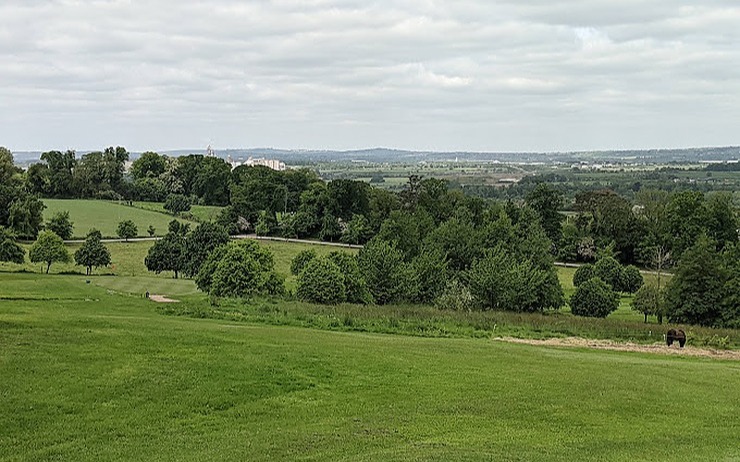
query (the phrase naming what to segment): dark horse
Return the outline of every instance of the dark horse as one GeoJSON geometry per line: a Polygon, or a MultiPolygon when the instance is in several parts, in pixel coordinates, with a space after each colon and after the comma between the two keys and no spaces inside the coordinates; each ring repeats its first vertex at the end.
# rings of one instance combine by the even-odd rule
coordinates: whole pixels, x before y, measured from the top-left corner
{"type": "Polygon", "coordinates": [[[682,330],[675,329],[671,329],[667,331],[666,340],[667,346],[671,346],[675,340],[678,342],[681,348],[685,347],[686,339],[686,333],[682,330]]]}

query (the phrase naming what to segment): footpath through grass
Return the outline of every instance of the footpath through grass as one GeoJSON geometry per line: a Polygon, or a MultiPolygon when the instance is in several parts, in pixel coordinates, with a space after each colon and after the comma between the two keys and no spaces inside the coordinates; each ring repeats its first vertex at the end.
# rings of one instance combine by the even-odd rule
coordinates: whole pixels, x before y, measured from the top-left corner
{"type": "Polygon", "coordinates": [[[0,300],[0,461],[46,460],[429,460],[648,461],[681,459],[704,461],[740,459],[739,434],[740,368],[737,362],[506,344],[482,339],[440,339],[324,331],[157,315],[155,304],[139,298],[108,293],[77,276],[16,274],[0,274],[0,293],[26,300],[0,300]],[[50,293],[65,299],[44,301],[50,293]]]}
{"type": "MultiPolygon", "coordinates": [[[[47,207],[44,211],[44,219],[47,220],[58,212],[68,211],[74,226],[74,238],[84,238],[90,229],[96,228],[106,237],[117,238],[116,230],[119,222],[126,220],[131,220],[137,225],[139,237],[148,237],[147,228],[151,225],[155,227],[157,236],[162,236],[167,232],[168,224],[174,217],[155,211],[138,208],[111,201],[85,200],[42,199],[47,207]]],[[[178,219],[189,224],[193,227],[196,223],[186,220],[178,219]]]]}

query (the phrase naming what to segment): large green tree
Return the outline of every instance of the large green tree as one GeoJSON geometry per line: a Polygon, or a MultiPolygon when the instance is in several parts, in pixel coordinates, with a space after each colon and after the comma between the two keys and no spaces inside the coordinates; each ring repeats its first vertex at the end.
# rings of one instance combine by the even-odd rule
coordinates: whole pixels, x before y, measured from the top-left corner
{"type": "Polygon", "coordinates": [[[93,269],[111,264],[111,255],[109,249],[103,244],[101,233],[97,230],[93,229],[88,234],[84,242],[79,249],[75,252],[74,256],[75,264],[86,267],[86,274],[90,275],[93,269]]]}
{"type": "Polygon", "coordinates": [[[71,239],[73,234],[73,223],[70,219],[69,211],[60,211],[53,215],[48,221],[46,225],[46,229],[51,230],[63,239],[66,240],[71,239]]]}
{"type": "Polygon", "coordinates": [[[542,227],[547,235],[553,243],[559,243],[562,236],[562,229],[561,224],[563,220],[563,215],[559,212],[562,208],[564,204],[563,193],[546,183],[541,183],[526,196],[526,203],[537,213],[542,227]]]}
{"type": "Polygon", "coordinates": [[[0,226],[0,261],[19,264],[23,264],[25,260],[25,250],[16,242],[14,233],[10,230],[0,226]]]}
{"type": "Polygon", "coordinates": [[[56,262],[61,262],[65,263],[70,261],[70,256],[66,248],[62,239],[57,235],[51,231],[42,231],[38,236],[37,240],[33,243],[29,251],[29,257],[31,262],[36,263],[42,262],[46,264],[46,273],[48,274],[52,264],[56,262]]]}
{"type": "Polygon", "coordinates": [[[714,241],[702,234],[693,246],[689,247],[683,254],[667,287],[666,299],[668,316],[670,321],[708,326],[719,326],[723,325],[722,303],[724,284],[727,279],[727,275],[721,258],[716,250],[714,241]]]}

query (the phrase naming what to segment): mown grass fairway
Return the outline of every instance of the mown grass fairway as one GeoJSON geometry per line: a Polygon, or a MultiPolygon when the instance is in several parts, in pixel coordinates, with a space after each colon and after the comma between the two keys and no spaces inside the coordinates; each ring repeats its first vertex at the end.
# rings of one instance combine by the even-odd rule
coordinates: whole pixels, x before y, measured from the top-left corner
{"type": "MultiPolygon", "coordinates": [[[[174,217],[154,211],[129,206],[111,201],[81,200],[43,199],[46,206],[43,219],[47,220],[56,213],[68,211],[74,226],[74,237],[83,239],[90,229],[95,228],[102,232],[104,237],[118,237],[116,232],[119,221],[132,220],[137,225],[139,237],[148,237],[147,229],[150,225],[155,226],[157,236],[164,235],[167,231],[168,224],[174,217]]],[[[184,220],[180,220],[189,223],[195,227],[195,223],[184,220]]]]}
{"type": "Polygon", "coordinates": [[[0,294],[13,300],[0,300],[0,460],[37,460],[544,460],[676,460],[736,460],[740,455],[737,441],[740,425],[737,404],[740,400],[740,363],[733,362],[515,345],[483,339],[439,339],[332,332],[157,315],[157,305],[140,298],[110,293],[78,276],[2,273],[0,277],[0,294]]]}

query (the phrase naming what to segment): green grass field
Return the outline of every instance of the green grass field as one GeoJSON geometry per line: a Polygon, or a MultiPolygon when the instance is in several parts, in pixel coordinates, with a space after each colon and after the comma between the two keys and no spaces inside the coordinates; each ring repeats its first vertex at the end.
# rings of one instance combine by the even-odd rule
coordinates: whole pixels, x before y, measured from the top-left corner
{"type": "Polygon", "coordinates": [[[684,459],[702,461],[738,460],[740,386],[739,362],[577,349],[561,349],[508,344],[485,339],[451,339],[336,332],[158,315],[159,305],[141,298],[113,293],[78,276],[1,273],[0,291],[8,300],[0,300],[0,461],[48,460],[394,460],[647,461],[684,459]]]}
{"type": "MultiPolygon", "coordinates": [[[[56,213],[68,211],[74,226],[74,237],[83,238],[91,228],[96,228],[106,237],[117,237],[116,231],[119,221],[132,220],[137,226],[139,236],[143,237],[148,236],[147,229],[150,225],[154,226],[159,237],[167,232],[168,223],[174,218],[165,214],[154,211],[141,209],[110,201],[81,200],[43,199],[46,206],[43,219],[47,220],[56,213]]],[[[194,226],[196,223],[185,220],[181,220],[194,226]]]]}
{"type": "MultiPolygon", "coordinates": [[[[214,221],[223,208],[224,207],[215,206],[193,205],[188,213],[192,214],[198,222],[214,221]]],[[[170,214],[163,208],[164,204],[155,202],[134,202],[134,207],[141,208],[141,209],[155,211],[161,213],[170,214]]]]}

